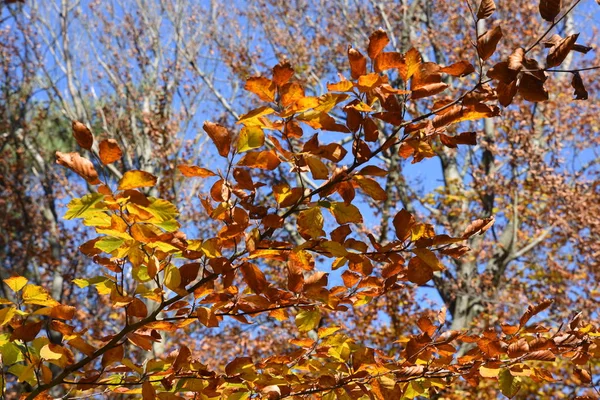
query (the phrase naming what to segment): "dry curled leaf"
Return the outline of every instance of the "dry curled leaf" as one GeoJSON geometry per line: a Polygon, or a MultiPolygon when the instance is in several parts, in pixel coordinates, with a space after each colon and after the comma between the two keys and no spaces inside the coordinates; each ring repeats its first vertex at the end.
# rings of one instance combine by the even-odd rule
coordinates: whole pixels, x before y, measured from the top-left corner
{"type": "Polygon", "coordinates": [[[539,5],[539,10],[541,17],[545,20],[550,22],[554,22],[555,18],[557,17],[561,10],[562,4],[562,0],[540,0],[539,5]]]}
{"type": "Polygon", "coordinates": [[[479,7],[477,14],[477,19],[485,19],[489,17],[494,13],[496,9],[496,4],[495,6],[494,0],[482,0],[479,7]]]}
{"type": "Polygon", "coordinates": [[[88,159],[81,157],[78,152],[64,153],[57,151],[55,154],[57,163],[70,169],[85,179],[88,183],[93,185],[101,183],[98,178],[98,174],[93,165],[88,159]]]}
{"type": "Polygon", "coordinates": [[[79,145],[86,150],[90,150],[93,144],[94,139],[93,135],[86,125],[78,121],[72,121],[72,127],[73,135],[79,145]]]}

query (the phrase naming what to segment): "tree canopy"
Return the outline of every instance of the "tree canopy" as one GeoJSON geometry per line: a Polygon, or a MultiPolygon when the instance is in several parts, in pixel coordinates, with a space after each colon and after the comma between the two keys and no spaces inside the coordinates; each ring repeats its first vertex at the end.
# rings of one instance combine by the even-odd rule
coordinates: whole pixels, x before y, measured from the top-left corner
{"type": "Polygon", "coordinates": [[[597,6],[580,1],[450,2],[411,1],[356,4],[254,0],[228,8],[177,0],[142,3],[56,0],[45,3],[3,1],[1,37],[0,207],[3,215],[0,327],[1,382],[4,398],[115,396],[149,399],[239,399],[260,398],[371,399],[539,397],[597,397],[600,329],[598,325],[600,202],[597,180],[598,165],[597,77],[600,61],[591,44],[594,33],[582,23],[576,34],[579,8],[597,14],[597,6]]]}

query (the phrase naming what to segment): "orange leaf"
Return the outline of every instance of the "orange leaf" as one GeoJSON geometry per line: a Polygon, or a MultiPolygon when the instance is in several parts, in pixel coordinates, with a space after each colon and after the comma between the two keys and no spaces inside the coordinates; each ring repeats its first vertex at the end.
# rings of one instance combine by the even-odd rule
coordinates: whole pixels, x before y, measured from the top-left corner
{"type": "Polygon", "coordinates": [[[399,240],[404,241],[409,237],[413,227],[416,223],[415,218],[413,215],[404,209],[403,209],[398,212],[394,218],[393,224],[396,231],[396,236],[399,240]]]}
{"type": "Polygon", "coordinates": [[[282,86],[287,83],[294,73],[294,71],[289,62],[285,61],[286,62],[281,62],[273,67],[273,79],[274,83],[278,86],[282,86]]]}
{"type": "Polygon", "coordinates": [[[351,75],[353,79],[357,79],[361,76],[367,74],[367,66],[366,68],[367,63],[366,58],[357,50],[349,46],[348,49],[348,57],[350,65],[351,71],[351,75]]]}
{"type": "Polygon", "coordinates": [[[448,74],[452,76],[456,76],[461,77],[465,76],[474,72],[475,70],[471,63],[465,61],[461,61],[454,64],[441,68],[440,72],[448,74]]]}
{"type": "Polygon", "coordinates": [[[251,151],[246,153],[243,158],[239,161],[237,165],[270,170],[273,170],[278,167],[280,163],[279,159],[273,150],[266,151],[251,151]]]}
{"type": "Polygon", "coordinates": [[[400,53],[396,52],[384,52],[379,54],[375,60],[375,64],[374,68],[376,72],[381,72],[385,71],[389,69],[398,69],[399,73],[403,78],[407,76],[407,66],[405,62],[404,56],[400,53]]]}
{"type": "Polygon", "coordinates": [[[262,293],[269,285],[267,281],[263,272],[255,265],[251,263],[246,262],[241,265],[240,268],[244,278],[244,280],[253,291],[258,294],[262,293]]]}
{"type": "Polygon", "coordinates": [[[377,57],[386,46],[389,42],[389,38],[385,31],[380,29],[372,33],[369,38],[368,52],[368,56],[373,60],[377,57]]]}
{"type": "Polygon", "coordinates": [[[183,175],[187,177],[199,177],[203,178],[212,176],[216,176],[216,174],[210,170],[193,165],[178,165],[178,168],[183,175]]]}
{"type": "MultiPolygon", "coordinates": [[[[416,49],[412,48],[405,54],[406,71],[406,75],[402,77],[405,82],[409,80],[418,70],[421,64],[422,59],[420,53],[416,49]]],[[[398,72],[403,72],[402,70],[398,72]]]]}
{"type": "Polygon", "coordinates": [[[262,100],[268,102],[273,102],[276,90],[276,86],[274,82],[267,78],[263,77],[253,77],[248,79],[244,88],[249,91],[255,94],[262,100]]]}
{"type": "Polygon", "coordinates": [[[285,107],[292,105],[301,99],[305,97],[305,93],[303,88],[299,84],[291,82],[293,83],[288,83],[283,86],[280,90],[280,98],[281,104],[285,107]]]}
{"type": "Polygon", "coordinates": [[[207,121],[203,124],[203,128],[215,145],[217,149],[219,154],[223,157],[227,157],[229,153],[232,140],[230,132],[224,126],[207,121]]]}
{"type": "Polygon", "coordinates": [[[86,150],[90,150],[93,144],[94,139],[93,135],[86,125],[78,121],[72,121],[72,127],[73,135],[79,145],[86,150]]]}
{"type": "Polygon", "coordinates": [[[76,152],[68,153],[64,153],[57,151],[55,154],[57,163],[68,168],[85,179],[90,184],[95,185],[101,183],[98,178],[98,174],[93,165],[92,162],[82,157],[76,152]]]}
{"type": "Polygon", "coordinates": [[[123,154],[115,139],[107,139],[102,141],[99,145],[99,157],[101,161],[105,166],[120,159],[123,154]]]}

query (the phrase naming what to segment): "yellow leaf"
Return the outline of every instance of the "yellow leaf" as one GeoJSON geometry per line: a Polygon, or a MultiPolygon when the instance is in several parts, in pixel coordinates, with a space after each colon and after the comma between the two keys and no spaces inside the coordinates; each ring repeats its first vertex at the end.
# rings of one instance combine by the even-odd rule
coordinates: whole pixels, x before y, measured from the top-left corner
{"type": "Polygon", "coordinates": [[[325,233],[322,228],[323,228],[324,220],[320,209],[318,206],[305,210],[301,211],[298,215],[297,222],[298,228],[300,235],[307,239],[316,239],[320,237],[325,235],[325,233]]]}
{"type": "Polygon", "coordinates": [[[363,219],[361,214],[358,208],[354,205],[350,204],[346,204],[343,202],[334,202],[330,204],[329,209],[335,218],[338,224],[342,225],[349,223],[362,223],[363,219]]]}
{"type": "Polygon", "coordinates": [[[500,368],[489,368],[484,366],[480,366],[479,371],[480,375],[485,378],[493,378],[498,376],[500,372],[500,368]]]}
{"type": "Polygon", "coordinates": [[[40,357],[45,360],[58,360],[63,357],[63,353],[55,351],[63,348],[59,347],[61,346],[51,344],[47,344],[41,348],[40,353],[40,357]]]}
{"type": "Polygon", "coordinates": [[[12,290],[15,292],[21,291],[20,290],[27,284],[28,280],[24,277],[20,276],[16,276],[4,280],[5,284],[12,290]]]}
{"type": "Polygon", "coordinates": [[[263,130],[257,126],[253,126],[249,127],[243,127],[239,135],[237,144],[238,152],[243,152],[263,146],[265,138],[263,130]]]}
{"type": "Polygon", "coordinates": [[[315,309],[313,310],[303,310],[299,312],[296,316],[295,320],[297,328],[301,332],[306,332],[311,330],[317,327],[321,319],[321,315],[319,309],[315,309]]]}
{"type": "Polygon", "coordinates": [[[221,256],[221,254],[218,245],[218,239],[214,238],[206,240],[202,244],[201,249],[205,255],[209,258],[216,258],[221,256]]]}
{"type": "Polygon", "coordinates": [[[16,308],[14,307],[8,307],[0,309],[0,326],[3,326],[7,324],[12,318],[15,314],[16,312],[16,308]]]}
{"type": "Polygon", "coordinates": [[[138,170],[134,170],[125,172],[119,183],[118,189],[121,190],[133,189],[141,187],[152,187],[157,183],[157,178],[151,174],[147,172],[138,170]]]}
{"type": "Polygon", "coordinates": [[[164,282],[166,287],[173,291],[177,292],[181,283],[181,278],[179,270],[172,264],[168,264],[164,270],[165,275],[164,276],[164,282]]]}
{"type": "Polygon", "coordinates": [[[22,296],[25,304],[34,304],[38,305],[51,307],[59,305],[60,303],[53,299],[51,297],[45,290],[45,289],[40,286],[29,284],[24,287],[22,296]]]}

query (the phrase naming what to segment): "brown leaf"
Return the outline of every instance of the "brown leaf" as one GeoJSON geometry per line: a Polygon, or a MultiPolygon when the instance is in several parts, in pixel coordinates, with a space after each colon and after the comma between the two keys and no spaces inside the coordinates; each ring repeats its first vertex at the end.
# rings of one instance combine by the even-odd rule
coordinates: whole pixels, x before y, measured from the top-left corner
{"type": "Polygon", "coordinates": [[[554,22],[556,16],[560,13],[562,4],[561,6],[562,0],[540,0],[539,5],[539,10],[541,17],[545,20],[550,22],[554,22]]]}
{"type": "Polygon", "coordinates": [[[515,342],[511,343],[508,347],[507,352],[508,356],[512,358],[516,358],[521,356],[529,352],[529,346],[528,342],[524,339],[520,339],[515,342]]]}
{"type": "Polygon", "coordinates": [[[70,169],[85,179],[88,183],[93,185],[101,183],[98,178],[98,174],[93,165],[92,162],[82,157],[77,152],[65,153],[57,151],[56,154],[56,162],[70,169]]]}
{"type": "Polygon", "coordinates": [[[502,31],[500,26],[495,26],[493,29],[489,30],[478,38],[477,45],[477,49],[479,57],[484,61],[491,57],[494,53],[496,49],[498,43],[503,36],[502,31]]]}
{"type": "Polygon", "coordinates": [[[102,362],[103,369],[110,365],[116,362],[121,362],[124,355],[124,349],[122,344],[112,348],[105,352],[102,357],[102,362]]]}
{"type": "Polygon", "coordinates": [[[227,128],[221,125],[207,121],[203,124],[203,128],[208,135],[216,146],[219,153],[222,157],[227,157],[229,153],[231,145],[232,139],[231,135],[227,128]]]}
{"type": "Polygon", "coordinates": [[[253,291],[258,294],[262,293],[268,286],[268,283],[263,272],[255,265],[248,262],[244,262],[240,268],[243,275],[244,280],[253,291]]]}
{"type": "Polygon", "coordinates": [[[79,145],[86,150],[90,150],[93,144],[94,139],[93,135],[86,125],[78,121],[72,121],[72,127],[73,135],[79,145]]]}
{"type": "Polygon", "coordinates": [[[102,141],[99,145],[99,157],[101,161],[105,166],[120,159],[123,155],[122,151],[117,143],[116,139],[107,139],[102,141]]]}
{"type": "Polygon", "coordinates": [[[517,86],[517,81],[515,80],[506,85],[503,81],[498,82],[498,85],[496,89],[497,94],[499,103],[504,107],[506,107],[511,104],[513,99],[517,92],[518,87],[517,86]]]}
{"type": "Polygon", "coordinates": [[[444,134],[440,134],[440,139],[442,143],[446,146],[450,148],[457,148],[457,145],[461,144],[468,145],[476,145],[477,143],[476,137],[476,132],[463,132],[459,134],[454,136],[449,136],[444,134]]]}
{"type": "Polygon", "coordinates": [[[423,285],[433,278],[433,269],[418,257],[414,257],[409,260],[407,275],[407,279],[412,282],[418,285],[423,285]]]}
{"type": "Polygon", "coordinates": [[[544,310],[550,306],[553,302],[553,300],[548,299],[543,301],[538,305],[536,306],[529,305],[527,310],[526,311],[520,319],[520,328],[522,328],[531,318],[544,310]]]}
{"type": "Polygon", "coordinates": [[[482,234],[488,230],[495,222],[495,218],[496,217],[492,216],[487,218],[482,219],[478,219],[469,224],[465,230],[463,234],[463,238],[468,238],[477,234],[482,234]]]}
{"type": "Polygon", "coordinates": [[[461,61],[442,68],[441,67],[440,72],[448,74],[452,76],[462,77],[475,72],[475,70],[472,64],[466,61],[461,61]]]}
{"type": "Polygon", "coordinates": [[[579,72],[574,72],[571,84],[575,91],[574,92],[575,100],[587,100],[588,98],[588,93],[585,87],[580,74],[579,72]]]}
{"type": "Polygon", "coordinates": [[[549,52],[546,60],[547,68],[555,67],[561,64],[565,59],[573,48],[577,39],[580,34],[573,34],[559,41],[556,45],[551,48],[549,52]]]}
{"type": "Polygon", "coordinates": [[[361,76],[367,74],[367,61],[365,57],[357,50],[349,46],[348,49],[348,57],[350,65],[351,71],[351,75],[352,79],[357,79],[361,76]]]}
{"type": "Polygon", "coordinates": [[[281,62],[273,67],[273,82],[278,86],[282,86],[288,82],[293,75],[294,71],[289,62],[285,61],[286,62],[281,62]]]}
{"type": "Polygon", "coordinates": [[[518,87],[518,92],[525,100],[533,102],[541,102],[546,101],[549,99],[547,90],[544,87],[544,82],[529,74],[526,74],[521,77],[518,87]]]}
{"type": "Polygon", "coordinates": [[[413,215],[403,208],[402,210],[397,213],[393,220],[393,223],[395,230],[397,238],[401,241],[405,240],[410,236],[412,228],[415,225],[416,221],[413,215]]]}
{"type": "Polygon", "coordinates": [[[273,102],[275,96],[276,86],[274,82],[267,78],[263,77],[253,77],[248,79],[246,83],[244,88],[249,91],[255,94],[262,100],[268,102],[273,102]]]}
{"type": "Polygon", "coordinates": [[[21,340],[25,342],[33,341],[37,335],[40,331],[44,323],[43,321],[38,321],[40,322],[31,323],[23,325],[13,330],[10,337],[11,341],[17,340],[21,340]]]}
{"type": "Polygon", "coordinates": [[[127,308],[127,311],[128,315],[135,317],[144,318],[146,317],[148,312],[147,307],[143,301],[138,298],[133,298],[135,299],[131,302],[127,308]]]}
{"type": "Polygon", "coordinates": [[[496,6],[493,0],[482,0],[479,7],[477,14],[477,19],[485,19],[489,17],[493,14],[496,9],[496,6]]]}
{"type": "Polygon", "coordinates": [[[519,47],[509,56],[508,61],[508,68],[511,70],[515,71],[519,71],[522,69],[523,65],[523,61],[525,56],[525,52],[523,48],[519,47]]]}
{"type": "Polygon", "coordinates": [[[371,34],[369,38],[368,52],[368,56],[373,60],[377,58],[377,57],[386,46],[389,42],[389,38],[385,31],[379,29],[371,34]]]}

